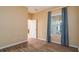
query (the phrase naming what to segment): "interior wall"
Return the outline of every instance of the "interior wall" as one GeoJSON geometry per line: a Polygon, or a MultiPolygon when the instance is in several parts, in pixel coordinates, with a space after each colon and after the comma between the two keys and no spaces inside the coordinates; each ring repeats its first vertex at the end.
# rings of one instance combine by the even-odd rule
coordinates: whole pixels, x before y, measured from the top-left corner
{"type": "Polygon", "coordinates": [[[45,40],[47,35],[47,11],[43,11],[45,12],[41,12],[34,14],[33,20],[34,19],[38,20],[37,21],[37,38],[40,39],[45,40]]]}
{"type": "MultiPolygon", "coordinates": [[[[45,40],[46,41],[46,38],[47,38],[47,21],[48,21],[48,11],[52,11],[52,15],[57,14],[61,12],[61,9],[59,9],[59,7],[57,8],[57,7],[55,9],[54,8],[48,9],[47,10],[44,10],[34,14],[33,16],[34,19],[37,19],[38,22],[38,26],[37,27],[38,27],[38,30],[37,31],[38,31],[38,39],[45,40]]],[[[53,41],[57,41],[53,39],[53,41]]],[[[60,7],[61,8],[61,7],[60,7]]],[[[55,38],[55,37],[54,37],[55,38]]]]}
{"type": "Polygon", "coordinates": [[[28,14],[28,19],[32,20],[33,18],[33,14],[29,13],[28,14]]]}
{"type": "Polygon", "coordinates": [[[78,28],[78,36],[77,34],[78,38],[77,40],[78,42],[78,52],[79,50],[79,7],[78,7],[77,11],[78,19],[78,23],[77,21],[78,25],[77,24],[78,28]]]}
{"type": "Polygon", "coordinates": [[[6,7],[2,6],[4,7],[0,7],[0,48],[3,48],[11,45],[16,43],[16,44],[20,42],[27,41],[27,17],[28,15],[27,8],[23,7],[12,7],[14,6],[10,7],[6,7]]]}
{"type": "MultiPolygon", "coordinates": [[[[69,45],[73,47],[77,47],[77,38],[78,40],[77,35],[77,14],[76,10],[77,12],[77,7],[68,7],[68,22],[69,20],[68,24],[69,30],[68,28],[69,32],[69,45]]],[[[57,13],[61,10],[59,8],[58,12],[57,9],[51,8],[53,9],[41,11],[37,13],[35,13],[33,18],[37,19],[38,23],[38,38],[46,41],[47,35],[47,21],[48,17],[47,19],[48,13],[48,11],[52,11],[53,14],[57,13]]]]}
{"type": "Polygon", "coordinates": [[[77,43],[78,36],[77,38],[78,33],[77,29],[78,31],[78,27],[76,26],[78,26],[77,21],[77,7],[75,7],[71,6],[73,7],[68,7],[68,24],[69,30],[68,28],[69,34],[69,45],[74,47],[78,47],[78,41],[77,43]]]}

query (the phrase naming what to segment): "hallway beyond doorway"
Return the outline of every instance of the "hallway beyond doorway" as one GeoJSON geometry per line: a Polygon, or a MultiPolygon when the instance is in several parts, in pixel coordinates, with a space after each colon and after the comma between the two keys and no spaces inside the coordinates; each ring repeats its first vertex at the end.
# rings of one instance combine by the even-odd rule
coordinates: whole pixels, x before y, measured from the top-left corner
{"type": "Polygon", "coordinates": [[[36,20],[28,20],[28,39],[31,38],[36,38],[36,20]]]}

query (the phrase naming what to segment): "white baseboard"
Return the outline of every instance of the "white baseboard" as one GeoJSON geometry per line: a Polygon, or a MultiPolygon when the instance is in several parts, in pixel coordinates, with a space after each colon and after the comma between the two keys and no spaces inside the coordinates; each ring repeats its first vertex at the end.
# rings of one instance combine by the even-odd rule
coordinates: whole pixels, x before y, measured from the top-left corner
{"type": "MultiPolygon", "coordinates": [[[[71,47],[78,48],[78,52],[79,50],[79,49],[77,45],[68,45],[71,47]]],[[[37,39],[41,40],[46,41],[46,39],[40,38],[37,39]]],[[[61,42],[57,42],[51,41],[58,44],[61,44],[61,42]]]]}
{"type": "Polygon", "coordinates": [[[24,42],[27,42],[27,40],[19,42],[18,42],[11,44],[1,47],[0,48],[1,49],[3,49],[9,47],[20,44],[24,42]]]}
{"type": "MultiPolygon", "coordinates": [[[[46,39],[40,38],[37,39],[41,40],[46,41],[46,39]]],[[[57,42],[51,41],[58,44],[62,44],[59,42],[57,42]]]]}
{"type": "Polygon", "coordinates": [[[76,45],[68,45],[71,47],[78,48],[78,46],[76,45]]]}
{"type": "Polygon", "coordinates": [[[61,44],[60,42],[51,41],[54,43],[61,44]]]}
{"type": "Polygon", "coordinates": [[[46,41],[46,39],[40,38],[37,39],[41,40],[46,41]]]}
{"type": "MultiPolygon", "coordinates": [[[[76,45],[68,45],[71,47],[78,48],[78,46],[76,45]]],[[[61,44],[61,42],[59,42],[51,41],[58,44],[61,44]]]]}

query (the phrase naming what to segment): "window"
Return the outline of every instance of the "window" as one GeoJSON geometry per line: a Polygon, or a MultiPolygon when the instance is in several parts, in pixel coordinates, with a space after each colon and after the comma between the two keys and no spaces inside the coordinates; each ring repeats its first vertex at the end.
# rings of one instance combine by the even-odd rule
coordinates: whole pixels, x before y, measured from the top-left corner
{"type": "Polygon", "coordinates": [[[51,19],[51,35],[56,34],[61,34],[60,29],[61,23],[62,21],[61,14],[57,15],[53,15],[51,19]]]}

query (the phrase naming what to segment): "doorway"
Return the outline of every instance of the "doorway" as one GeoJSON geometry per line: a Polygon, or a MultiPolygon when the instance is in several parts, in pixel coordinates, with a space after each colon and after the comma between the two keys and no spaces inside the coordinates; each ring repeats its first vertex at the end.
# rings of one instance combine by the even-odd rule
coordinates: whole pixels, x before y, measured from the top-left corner
{"type": "Polygon", "coordinates": [[[28,39],[36,39],[36,20],[30,20],[29,18],[28,23],[28,39]]]}

